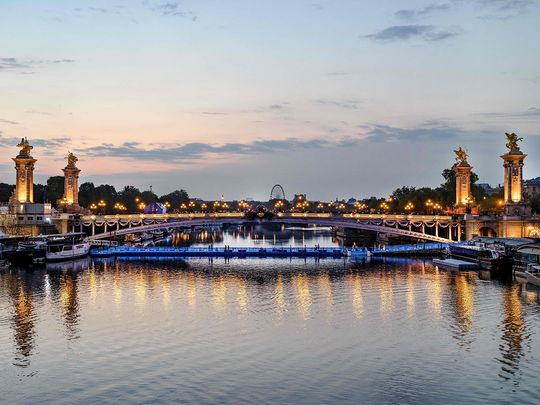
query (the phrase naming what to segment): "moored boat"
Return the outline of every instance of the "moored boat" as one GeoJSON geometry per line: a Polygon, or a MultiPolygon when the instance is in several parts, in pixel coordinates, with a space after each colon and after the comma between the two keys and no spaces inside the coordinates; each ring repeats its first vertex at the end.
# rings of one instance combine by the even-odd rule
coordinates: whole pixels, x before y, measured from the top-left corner
{"type": "Polygon", "coordinates": [[[529,283],[540,287],[540,243],[533,243],[518,248],[515,252],[515,260],[513,268],[516,278],[520,279],[529,283]]]}
{"type": "Polygon", "coordinates": [[[86,239],[86,235],[83,233],[71,233],[69,234],[62,234],[47,240],[46,249],[46,261],[60,261],[71,260],[88,255],[90,248],[90,244],[86,239]]]}
{"type": "Polygon", "coordinates": [[[477,237],[466,243],[454,243],[449,245],[449,252],[451,257],[462,260],[471,261],[478,264],[481,269],[496,270],[506,270],[511,271],[514,260],[513,251],[521,246],[532,243],[532,239],[522,238],[507,238],[485,237],[477,237]]]}
{"type": "Polygon", "coordinates": [[[84,233],[68,233],[64,234],[43,235],[32,237],[20,242],[17,249],[6,254],[6,259],[12,263],[22,265],[50,261],[61,261],[70,260],[86,256],[90,250],[90,245],[84,233]]]}

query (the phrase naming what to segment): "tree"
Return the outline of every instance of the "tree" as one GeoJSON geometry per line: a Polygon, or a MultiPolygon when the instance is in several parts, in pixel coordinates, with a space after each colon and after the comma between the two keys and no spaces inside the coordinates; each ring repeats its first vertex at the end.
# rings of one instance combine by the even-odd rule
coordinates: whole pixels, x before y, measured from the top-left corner
{"type": "Polygon", "coordinates": [[[162,195],[158,200],[163,203],[168,202],[173,209],[177,209],[182,203],[187,204],[189,203],[189,195],[185,190],[181,189],[182,190],[176,190],[166,195],[162,195]]]}
{"type": "Polygon", "coordinates": [[[8,202],[16,186],[8,184],[4,183],[0,183],[0,202],[8,202]]]}
{"type": "Polygon", "coordinates": [[[530,197],[530,202],[532,209],[533,213],[540,214],[540,194],[538,194],[531,198],[530,197]]]}
{"type": "Polygon", "coordinates": [[[158,196],[152,192],[150,191],[143,191],[140,197],[142,201],[143,202],[147,205],[154,202],[158,201],[158,196]]]}
{"type": "Polygon", "coordinates": [[[34,184],[33,190],[34,196],[34,202],[39,203],[44,203],[45,201],[46,190],[46,186],[45,186],[41,184],[34,184]]]}
{"type": "Polygon", "coordinates": [[[95,193],[95,188],[94,183],[90,182],[85,182],[80,185],[79,190],[79,205],[83,206],[84,207],[89,207],[92,203],[96,202],[95,193]]]}
{"type": "Polygon", "coordinates": [[[47,180],[47,184],[44,191],[44,202],[51,202],[53,206],[56,206],[57,201],[63,197],[64,191],[64,176],[52,176],[47,180]]]}
{"type": "Polygon", "coordinates": [[[123,190],[118,194],[118,200],[127,207],[127,212],[137,212],[138,208],[136,199],[141,199],[141,193],[139,189],[133,186],[125,186],[123,190]]]}

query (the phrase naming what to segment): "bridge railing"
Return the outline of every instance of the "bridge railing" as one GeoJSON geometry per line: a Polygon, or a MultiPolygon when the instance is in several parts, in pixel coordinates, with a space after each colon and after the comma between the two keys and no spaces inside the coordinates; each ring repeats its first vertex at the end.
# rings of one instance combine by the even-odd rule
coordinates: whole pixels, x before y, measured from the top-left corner
{"type": "MultiPolygon", "coordinates": [[[[388,220],[404,220],[427,221],[451,221],[453,217],[444,215],[413,215],[391,214],[358,214],[352,213],[342,214],[308,212],[304,213],[277,213],[275,217],[280,218],[288,217],[293,218],[339,218],[363,220],[379,219],[388,220]]],[[[246,213],[240,212],[226,212],[224,213],[190,213],[168,214],[127,214],[105,215],[84,215],[81,219],[85,222],[99,220],[115,220],[119,219],[128,220],[151,219],[156,220],[185,219],[194,219],[207,218],[211,219],[230,218],[237,218],[244,217],[246,213]]]]}

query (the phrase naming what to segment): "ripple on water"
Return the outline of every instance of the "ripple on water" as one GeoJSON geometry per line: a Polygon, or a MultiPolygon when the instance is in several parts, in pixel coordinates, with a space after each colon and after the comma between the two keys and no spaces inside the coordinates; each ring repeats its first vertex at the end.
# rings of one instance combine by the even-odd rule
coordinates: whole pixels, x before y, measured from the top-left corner
{"type": "Polygon", "coordinates": [[[2,369],[1,397],[11,403],[117,403],[192,402],[203,403],[359,403],[537,402],[536,381],[540,371],[538,332],[538,293],[522,286],[482,280],[474,273],[452,273],[439,270],[428,261],[374,261],[369,264],[327,260],[198,260],[147,262],[103,261],[86,264],[86,271],[16,271],[0,274],[0,361],[8,366],[2,369]]]}

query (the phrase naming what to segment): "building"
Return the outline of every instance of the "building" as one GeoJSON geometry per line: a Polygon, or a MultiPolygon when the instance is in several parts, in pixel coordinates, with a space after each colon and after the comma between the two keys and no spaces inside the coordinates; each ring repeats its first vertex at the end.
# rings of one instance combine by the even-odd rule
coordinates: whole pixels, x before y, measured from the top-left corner
{"type": "Polygon", "coordinates": [[[503,193],[503,189],[501,185],[496,186],[498,187],[493,187],[489,184],[487,183],[478,183],[474,186],[481,188],[486,194],[490,196],[499,194],[503,193]]]}
{"type": "Polygon", "coordinates": [[[540,177],[539,177],[525,181],[524,187],[524,191],[527,197],[534,197],[540,194],[540,177]]]}

